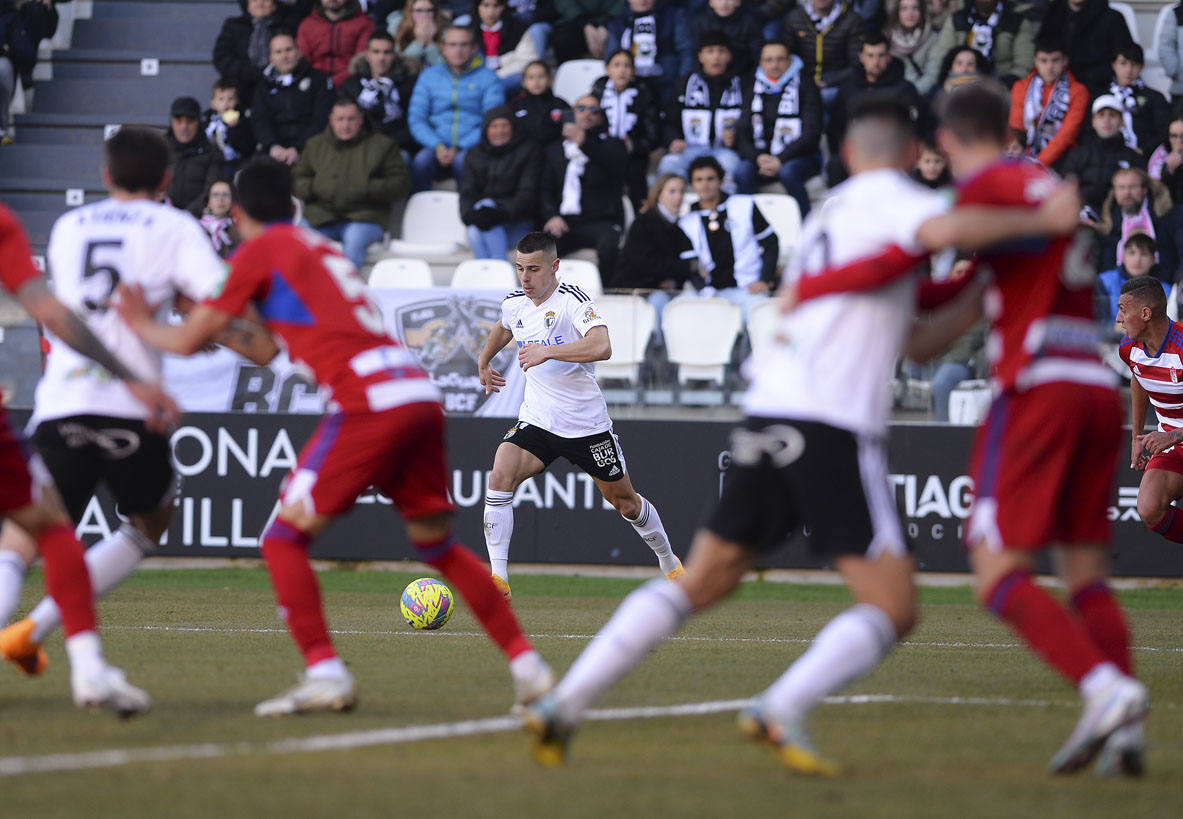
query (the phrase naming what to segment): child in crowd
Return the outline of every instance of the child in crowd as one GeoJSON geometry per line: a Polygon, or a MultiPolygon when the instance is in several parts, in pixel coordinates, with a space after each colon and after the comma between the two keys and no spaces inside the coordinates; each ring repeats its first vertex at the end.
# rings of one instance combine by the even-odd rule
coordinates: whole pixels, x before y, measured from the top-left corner
{"type": "Polygon", "coordinates": [[[920,150],[915,167],[912,173],[913,179],[930,188],[935,189],[946,187],[951,184],[952,179],[947,159],[941,150],[929,139],[923,139],[920,144],[920,150]]]}
{"type": "Polygon", "coordinates": [[[209,235],[215,250],[221,258],[228,258],[237,247],[241,240],[234,225],[230,212],[233,199],[233,191],[230,181],[219,180],[212,183],[206,192],[200,223],[209,235]]]}
{"type": "MultiPolygon", "coordinates": [[[[1131,278],[1146,275],[1153,275],[1152,270],[1157,262],[1157,244],[1154,238],[1144,233],[1134,233],[1125,241],[1120,264],[1116,268],[1100,273],[1097,279],[1095,294],[1096,311],[1098,318],[1106,317],[1111,326],[1116,322],[1120,294],[1122,285],[1131,278]]],[[[1170,286],[1163,281],[1162,285],[1169,298],[1170,286]]],[[[1124,333],[1119,326],[1116,331],[1124,333]]]]}
{"type": "Polygon", "coordinates": [[[254,152],[255,140],[248,117],[238,110],[238,93],[235,81],[222,77],[214,83],[209,109],[203,113],[202,126],[207,138],[222,153],[226,175],[232,176],[240,162],[254,152]]]}
{"type": "Polygon", "coordinates": [[[565,117],[568,122],[573,114],[568,103],[555,95],[552,90],[553,77],[549,65],[541,60],[534,60],[526,66],[522,75],[522,93],[513,98],[509,103],[518,126],[525,133],[530,134],[539,145],[541,156],[547,146],[560,139],[565,117]]]}
{"type": "Polygon", "coordinates": [[[624,140],[629,153],[626,181],[629,196],[635,210],[639,210],[648,193],[647,173],[650,152],[660,144],[660,120],[658,102],[647,85],[637,81],[633,55],[621,48],[610,55],[605,65],[606,75],[593,82],[592,93],[598,97],[607,122],[609,135],[624,140]]]}

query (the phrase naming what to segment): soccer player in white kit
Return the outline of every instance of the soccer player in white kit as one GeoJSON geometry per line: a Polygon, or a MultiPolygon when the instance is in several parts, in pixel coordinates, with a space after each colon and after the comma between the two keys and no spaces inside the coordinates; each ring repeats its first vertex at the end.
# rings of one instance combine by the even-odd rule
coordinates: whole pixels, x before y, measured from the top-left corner
{"type": "MultiPolygon", "coordinates": [[[[168,181],[169,151],[161,135],[147,129],[123,128],[104,144],[104,177],[110,198],[69,211],[54,224],[46,255],[58,298],[85,321],[94,334],[136,373],[155,382],[161,380],[161,354],[144,343],[119,317],[110,301],[120,282],[141,285],[151,303],[167,312],[178,295],[199,301],[221,285],[225,268],[198,222],[190,214],[157,201],[168,181]]],[[[153,551],[171,519],[177,486],[167,434],[146,428],[147,408],[133,397],[126,385],[68,346],[52,339],[45,371],[36,392],[31,435],[75,524],[80,520],[100,480],[108,485],[126,522],[84,554],[96,597],[106,594],[132,572],[145,555],[153,551]]],[[[41,643],[62,622],[57,605],[48,595],[23,619],[0,631],[0,653],[26,674],[38,674],[48,665],[41,643]]],[[[16,607],[25,568],[36,556],[31,539],[19,528],[5,522],[0,541],[0,623],[6,622],[16,607]]],[[[269,336],[259,341],[273,349],[269,336]]]]}
{"type": "Polygon", "coordinates": [[[594,374],[593,362],[610,357],[611,346],[606,322],[584,290],[557,280],[558,260],[554,238],[545,233],[533,231],[517,243],[516,267],[523,289],[509,293],[503,302],[503,320],[494,327],[478,359],[480,381],[488,392],[497,391],[507,382],[490,362],[511,339],[518,345],[518,362],[528,379],[518,422],[510,429],[497,449],[485,499],[484,528],[492,575],[507,599],[511,596],[507,568],[513,525],[513,495],[520,483],[546,469],[557,457],[564,457],[590,475],[603,495],[633,527],[658,558],[660,569],[671,580],[682,573],[681,561],[674,554],[656,508],[633,489],[618,440],[594,374]]]}
{"type": "Polygon", "coordinates": [[[904,540],[886,474],[886,419],[891,406],[890,375],[912,328],[920,264],[929,252],[954,244],[971,250],[1032,229],[1045,218],[1063,233],[1074,227],[1079,199],[1069,195],[1057,212],[949,211],[950,201],[907,178],[916,152],[909,115],[898,101],[870,94],[854,107],[842,154],[853,175],[811,212],[803,228],[801,250],[785,283],[793,294],[812,279],[841,280],[845,271],[868,265],[891,271],[879,288],[863,293],[834,292],[804,303],[781,320],[776,342],[748,362],[751,385],[742,403],[747,421],[731,435],[732,462],[715,513],[694,539],[683,576],[673,583],[649,583],[630,594],[553,690],[525,709],[525,722],[537,761],[551,766],[562,761],[568,739],[593,701],[678,629],[688,616],[729,595],[762,551],[775,548],[796,528],[809,527],[811,551],[830,556],[857,601],[820,630],[810,648],[739,716],[743,733],[772,746],[786,768],[804,774],[835,775],[839,765],[816,752],[805,729],[806,716],[823,698],[871,672],[916,622],[913,562],[904,540]],[[859,356],[833,355],[834,350],[855,350],[859,356]]]}

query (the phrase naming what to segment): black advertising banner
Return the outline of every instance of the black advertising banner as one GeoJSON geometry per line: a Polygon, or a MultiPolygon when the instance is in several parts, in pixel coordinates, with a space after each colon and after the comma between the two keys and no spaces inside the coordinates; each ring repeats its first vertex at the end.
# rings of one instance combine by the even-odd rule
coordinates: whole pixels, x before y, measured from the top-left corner
{"type": "MultiPolygon", "coordinates": [[[[279,486],[318,423],[315,415],[189,414],[173,435],[174,455],[184,481],[176,515],[160,554],[221,557],[257,555],[258,534],[274,509],[279,486]]],[[[897,425],[889,435],[889,474],[902,522],[923,571],[964,571],[967,565],[960,537],[973,500],[973,483],[964,473],[973,434],[972,428],[935,425],[897,425]]],[[[603,501],[590,478],[561,460],[547,471],[522,485],[516,494],[511,561],[656,566],[650,551],[627,523],[603,501]]],[[[730,423],[684,421],[622,421],[615,424],[634,486],[656,506],[678,554],[684,555],[696,527],[705,519],[724,481],[730,423]]],[[[449,419],[450,490],[457,507],[455,523],[459,538],[483,556],[482,514],[485,483],[496,448],[512,420],[457,417],[449,419]]],[[[352,560],[410,560],[416,557],[387,498],[372,491],[314,542],[313,557],[352,560]]],[[[1129,576],[1183,577],[1183,552],[1145,528],[1135,513],[1139,474],[1127,469],[1124,458],[1108,515],[1114,522],[1114,574],[1129,576]]],[[[766,568],[816,568],[828,565],[808,552],[807,538],[799,538],[761,559],[766,568]]],[[[103,498],[91,501],[78,532],[90,542],[119,525],[113,504],[103,498]]],[[[25,413],[13,413],[13,423],[22,423],[25,413]]]]}

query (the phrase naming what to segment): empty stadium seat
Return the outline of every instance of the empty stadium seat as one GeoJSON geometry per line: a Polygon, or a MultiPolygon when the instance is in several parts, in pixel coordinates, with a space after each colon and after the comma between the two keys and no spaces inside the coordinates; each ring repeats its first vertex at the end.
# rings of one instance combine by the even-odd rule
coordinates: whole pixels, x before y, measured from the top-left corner
{"type": "Polygon", "coordinates": [[[566,258],[560,261],[558,272],[558,277],[561,282],[571,284],[580,288],[590,297],[597,300],[603,293],[602,281],[598,266],[590,261],[579,259],[566,258]]]}
{"type": "Polygon", "coordinates": [[[520,286],[514,267],[507,261],[496,259],[471,259],[462,262],[457,266],[451,280],[451,288],[465,289],[497,290],[503,292],[513,291],[520,286]]]}
{"type": "Polygon", "coordinates": [[[386,258],[375,263],[370,274],[369,286],[376,288],[394,288],[413,289],[430,288],[434,286],[433,278],[430,267],[427,262],[421,259],[403,258],[386,258]]]}
{"type": "Polygon", "coordinates": [[[679,385],[695,379],[709,381],[723,385],[725,377],[725,367],[730,360],[733,347],[742,327],[742,312],[739,307],[721,298],[700,298],[689,297],[674,299],[664,308],[662,319],[662,326],[668,360],[676,366],[679,385]]]}
{"type": "Polygon", "coordinates": [[[390,250],[398,256],[421,257],[445,257],[467,250],[467,233],[459,214],[459,195],[457,191],[431,190],[413,194],[407,204],[402,223],[401,238],[390,241],[390,250]]]}
{"type": "Polygon", "coordinates": [[[612,348],[612,355],[608,360],[595,363],[597,379],[619,379],[627,381],[634,385],[638,384],[640,365],[644,360],[647,347],[656,325],[656,312],[653,306],[641,296],[629,295],[603,295],[596,300],[597,309],[607,322],[612,348]]]}
{"type": "Polygon", "coordinates": [[[779,302],[773,298],[752,306],[749,310],[746,327],[749,343],[754,354],[772,341],[777,331],[781,316],[779,302]]]}
{"type": "Polygon", "coordinates": [[[790,258],[797,248],[800,238],[802,220],[799,206],[796,200],[786,194],[768,193],[758,193],[753,196],[754,201],[775,231],[779,241],[779,260],[782,265],[790,258]]]}
{"type": "Polygon", "coordinates": [[[573,106],[578,98],[590,92],[593,82],[605,74],[603,61],[592,59],[575,59],[561,63],[556,70],[553,88],[553,93],[573,106]]]}

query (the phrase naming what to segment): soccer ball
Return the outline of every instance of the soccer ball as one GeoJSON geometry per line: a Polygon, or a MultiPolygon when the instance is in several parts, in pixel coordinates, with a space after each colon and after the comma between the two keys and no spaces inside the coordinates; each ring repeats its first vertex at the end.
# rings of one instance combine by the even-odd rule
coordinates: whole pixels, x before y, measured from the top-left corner
{"type": "Polygon", "coordinates": [[[402,594],[400,606],[402,614],[409,625],[418,630],[435,630],[445,625],[452,615],[455,603],[451,590],[443,583],[433,578],[420,578],[407,585],[402,594]]]}

